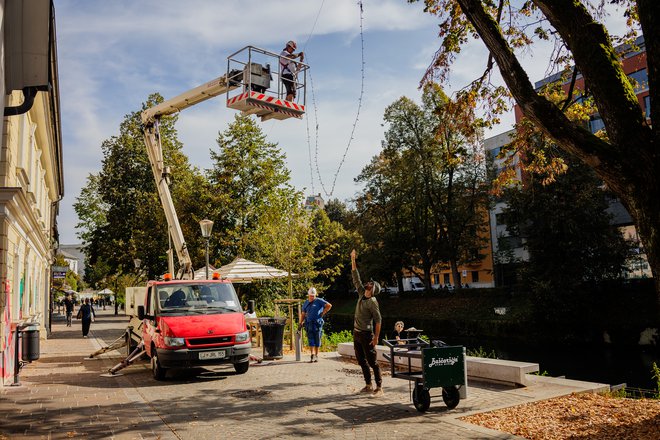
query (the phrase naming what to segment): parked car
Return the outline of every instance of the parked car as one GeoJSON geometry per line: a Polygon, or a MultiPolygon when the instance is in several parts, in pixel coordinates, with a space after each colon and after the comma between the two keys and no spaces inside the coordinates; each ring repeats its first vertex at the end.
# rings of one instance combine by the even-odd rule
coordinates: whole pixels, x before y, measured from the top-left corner
{"type": "Polygon", "coordinates": [[[383,293],[393,296],[396,295],[398,295],[398,287],[386,286],[384,287],[383,288],[383,293]]]}
{"type": "Polygon", "coordinates": [[[424,285],[418,277],[402,277],[403,286],[403,290],[406,291],[421,292],[425,290],[424,285]]]}

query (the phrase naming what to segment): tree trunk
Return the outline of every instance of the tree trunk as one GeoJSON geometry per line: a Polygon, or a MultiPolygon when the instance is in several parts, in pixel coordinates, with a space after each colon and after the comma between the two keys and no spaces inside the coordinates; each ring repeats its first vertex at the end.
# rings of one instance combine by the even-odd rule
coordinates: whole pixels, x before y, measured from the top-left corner
{"type": "Polygon", "coordinates": [[[401,270],[399,269],[397,269],[396,274],[396,278],[398,290],[399,293],[403,293],[404,292],[403,281],[402,283],[403,275],[403,274],[401,270]]]}
{"type": "Polygon", "coordinates": [[[632,216],[633,220],[637,227],[637,231],[643,246],[654,278],[656,292],[658,292],[658,302],[660,306],[660,189],[660,184],[657,177],[648,179],[638,184],[639,189],[635,193],[621,199],[624,205],[632,216]]]}
{"type": "Polygon", "coordinates": [[[426,291],[431,291],[431,282],[430,284],[431,276],[431,270],[433,263],[432,258],[430,257],[428,252],[422,254],[421,264],[422,272],[422,280],[424,287],[426,291]]]}
{"type": "Polygon", "coordinates": [[[456,258],[452,257],[450,259],[450,267],[452,275],[454,285],[454,289],[459,289],[461,285],[461,280],[456,258]]]}

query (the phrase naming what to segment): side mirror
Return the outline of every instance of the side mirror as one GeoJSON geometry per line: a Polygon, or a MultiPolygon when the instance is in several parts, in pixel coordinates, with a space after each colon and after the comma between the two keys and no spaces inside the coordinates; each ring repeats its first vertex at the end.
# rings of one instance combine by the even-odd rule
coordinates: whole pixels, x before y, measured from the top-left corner
{"type": "Polygon", "coordinates": [[[138,319],[140,320],[144,320],[145,318],[145,309],[143,305],[139,305],[137,309],[138,319]]]}
{"type": "Polygon", "coordinates": [[[249,300],[248,303],[248,308],[247,310],[250,314],[254,313],[255,307],[254,309],[255,303],[255,301],[253,300],[249,300]]]}

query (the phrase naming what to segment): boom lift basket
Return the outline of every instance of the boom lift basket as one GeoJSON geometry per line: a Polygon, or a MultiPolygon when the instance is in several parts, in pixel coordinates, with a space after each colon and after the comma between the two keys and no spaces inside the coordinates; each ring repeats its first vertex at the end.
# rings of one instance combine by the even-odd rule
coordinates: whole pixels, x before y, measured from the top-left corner
{"type": "Polygon", "coordinates": [[[298,70],[295,79],[296,101],[286,101],[286,90],[280,76],[280,55],[252,46],[248,46],[227,57],[227,79],[232,88],[227,90],[226,99],[228,107],[240,111],[244,114],[254,114],[260,117],[262,121],[273,119],[283,120],[293,117],[301,119],[305,112],[306,94],[306,77],[309,66],[301,62],[296,62],[298,70]]]}

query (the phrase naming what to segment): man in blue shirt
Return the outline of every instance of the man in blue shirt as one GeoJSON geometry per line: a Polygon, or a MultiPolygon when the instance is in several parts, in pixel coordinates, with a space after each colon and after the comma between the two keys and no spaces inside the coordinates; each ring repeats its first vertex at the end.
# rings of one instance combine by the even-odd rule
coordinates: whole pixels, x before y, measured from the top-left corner
{"type": "Polygon", "coordinates": [[[308,342],[311,352],[311,358],[310,362],[318,362],[318,353],[321,343],[322,333],[322,329],[324,322],[323,318],[328,312],[332,306],[329,302],[317,297],[317,292],[315,288],[311,287],[308,292],[308,298],[304,303],[302,307],[302,312],[300,324],[301,329],[304,325],[308,338],[308,342]]]}

